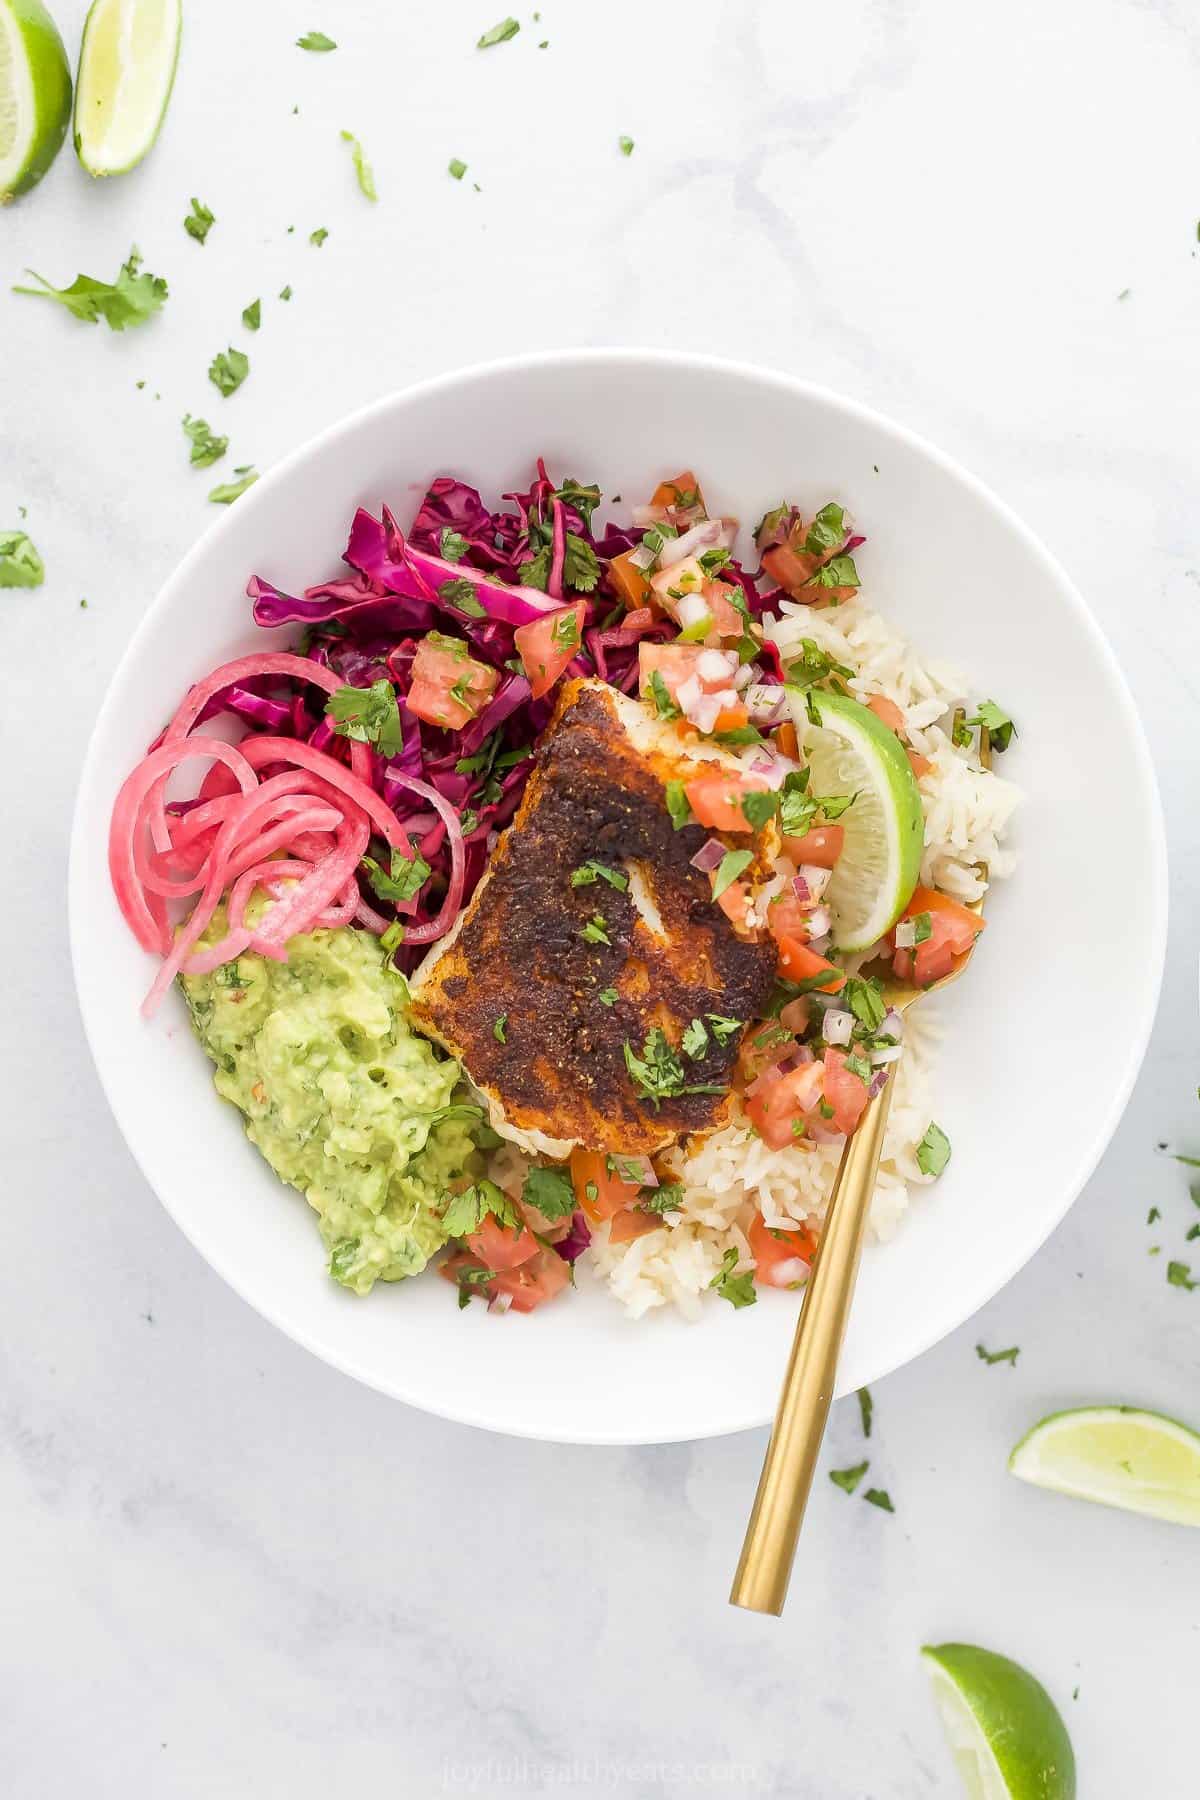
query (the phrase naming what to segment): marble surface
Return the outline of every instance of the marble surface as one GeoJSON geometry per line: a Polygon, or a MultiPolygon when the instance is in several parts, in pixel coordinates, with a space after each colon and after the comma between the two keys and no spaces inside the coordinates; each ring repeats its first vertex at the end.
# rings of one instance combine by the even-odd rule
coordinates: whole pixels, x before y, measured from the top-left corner
{"type": "MultiPolygon", "coordinates": [[[[1069,1718],[1087,1800],[1192,1794],[1198,1538],[1032,1491],[1004,1474],[1006,1450],[1045,1411],[1093,1399],[1126,1398],[1197,1419],[1200,1299],[1165,1282],[1195,1214],[1183,1171],[1155,1146],[1198,1148],[1195,746],[1200,710],[1200,557],[1195,546],[1200,23],[1182,0],[1022,0],[965,7],[952,0],[571,5],[544,0],[542,21],[485,55],[472,46],[498,9],[479,3],[195,4],[170,117],[154,156],[130,179],[89,186],[67,152],[36,194],[0,217],[0,527],[23,506],[49,572],[41,592],[3,594],[6,980],[0,1021],[8,1226],[0,1271],[0,1765],[12,1796],[232,1797],[592,1791],[653,1798],[714,1790],[830,1800],[947,1800],[958,1792],[916,1661],[920,1643],[961,1637],[1010,1652],[1042,1675],[1069,1718]],[[184,411],[205,413],[260,467],[377,393],[462,362],[526,347],[612,343],[679,345],[763,361],[828,383],[896,415],[961,457],[1039,530],[1081,584],[1129,674],[1157,756],[1171,839],[1174,914],[1164,998],[1152,1049],[1124,1123],[1087,1192],[1038,1258],[974,1322],[877,1389],[871,1473],[897,1503],[891,1518],[819,1480],[785,1620],[735,1614],[724,1601],[764,1437],[622,1452],[521,1444],[443,1424],[358,1388],[276,1335],[199,1262],[140,1179],[107,1114],[74,1010],[62,900],[69,814],[83,747],[105,683],[148,599],[212,514],[178,429],[184,411]],[[57,281],[114,271],[133,240],[173,287],[167,313],[148,330],[115,338],[6,291],[27,263],[57,281]],[[227,404],[205,382],[208,360],[230,341],[251,350],[253,377],[227,404]],[[341,127],[361,134],[379,180],[377,208],[355,191],[341,127]],[[180,229],[192,193],[219,217],[204,249],[180,229]],[[976,1342],[1022,1347],[1017,1367],[983,1365],[976,1342]],[[328,57],[291,47],[313,25],[340,40],[328,57]],[[264,329],[247,341],[238,315],[264,294],[264,329]]],[[[825,1466],[857,1460],[862,1442],[853,1401],[835,1409],[825,1466]]],[[[73,53],[84,0],[55,0],[73,53]]],[[[1113,905],[1128,880],[1114,817],[1113,905]]]]}

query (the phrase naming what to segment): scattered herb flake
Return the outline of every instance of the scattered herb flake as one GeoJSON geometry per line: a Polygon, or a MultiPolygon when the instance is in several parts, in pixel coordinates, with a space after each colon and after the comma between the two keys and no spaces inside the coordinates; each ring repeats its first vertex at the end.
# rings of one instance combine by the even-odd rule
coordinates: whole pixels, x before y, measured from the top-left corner
{"type": "Polygon", "coordinates": [[[439,536],[439,554],[444,561],[457,563],[465,556],[469,547],[467,538],[450,527],[443,527],[439,536]]]}
{"type": "Polygon", "coordinates": [[[709,1035],[703,1019],[697,1017],[692,1019],[682,1035],[681,1045],[685,1054],[692,1060],[698,1060],[706,1054],[709,1044],[709,1035]]]}
{"type": "Polygon", "coordinates": [[[618,139],[618,144],[620,152],[623,156],[627,157],[631,156],[635,146],[633,138],[627,135],[622,134],[618,139]]]}
{"type": "Polygon", "coordinates": [[[402,748],[402,736],[395,692],[388,680],[380,679],[366,689],[347,685],[331,694],[326,705],[326,716],[337,734],[355,741],[374,745],[385,758],[398,755],[402,748]]]}
{"type": "Polygon", "coordinates": [[[259,479],[258,472],[250,465],[243,465],[236,468],[234,481],[216,486],[208,493],[208,501],[218,504],[231,504],[243,494],[259,479]]]}
{"type": "Polygon", "coordinates": [[[310,52],[330,52],[337,48],[336,41],[320,31],[309,31],[296,40],[297,47],[310,52]]]}
{"type": "Polygon", "coordinates": [[[860,1463],[843,1469],[829,1471],[830,1480],[845,1493],[853,1495],[869,1466],[869,1461],[865,1460],[860,1463]]]}
{"type": "Polygon", "coordinates": [[[495,1040],[501,1044],[506,1044],[507,1012],[498,1016],[493,1024],[492,1033],[495,1040]]]}
{"type": "Polygon", "coordinates": [[[378,898],[392,904],[400,904],[413,900],[430,875],[432,867],[418,854],[409,855],[394,845],[391,849],[390,868],[385,871],[372,856],[363,855],[360,865],[365,872],[370,886],[378,898]]]}
{"type": "Polygon", "coordinates": [[[873,1399],[868,1388],[864,1387],[857,1392],[857,1397],[860,1413],[861,1426],[864,1437],[870,1439],[873,1415],[873,1399]]]}
{"type": "Polygon", "coordinates": [[[102,318],[111,330],[118,331],[144,323],[161,308],[168,296],[168,285],[165,279],[141,271],[141,256],[135,245],[113,284],[80,274],[68,288],[56,289],[35,271],[27,270],[42,286],[38,288],[15,286],[13,292],[56,301],[65,307],[79,320],[93,324],[102,318]]]}
{"type": "Polygon", "coordinates": [[[709,1287],[736,1309],[755,1304],[757,1299],[752,1271],[748,1270],[739,1275],[734,1273],[739,1259],[739,1253],[736,1247],[732,1247],[724,1253],[720,1269],[710,1282],[709,1287]]]}
{"type": "Polygon", "coordinates": [[[460,159],[456,157],[450,160],[448,164],[448,172],[453,179],[461,181],[467,171],[468,165],[460,159]]]}
{"type": "Polygon", "coordinates": [[[1147,1215],[1146,1224],[1149,1226],[1161,1219],[1161,1214],[1160,1209],[1156,1206],[1151,1206],[1147,1215]]]}
{"type": "Polygon", "coordinates": [[[607,1007],[613,1006],[617,1001],[619,997],[618,990],[613,987],[607,987],[599,992],[598,997],[600,1003],[607,1007]]]}
{"type": "Polygon", "coordinates": [[[713,880],[712,894],[713,901],[717,900],[754,860],[752,851],[748,850],[726,851],[713,880]]]}
{"type": "Polygon", "coordinates": [[[563,1170],[535,1165],[528,1172],[522,1188],[522,1200],[552,1221],[569,1218],[575,1210],[576,1201],[573,1184],[569,1175],[563,1170]]]}
{"type": "Polygon", "coordinates": [[[940,1126],[932,1121],[917,1149],[918,1165],[922,1172],[933,1177],[941,1176],[947,1166],[952,1154],[950,1141],[940,1126]]]}
{"type": "Polygon", "coordinates": [[[183,417],[182,428],[191,443],[189,459],[191,465],[198,468],[210,467],[226,453],[229,441],[227,437],[214,436],[208,423],[202,419],[193,419],[190,414],[183,417]]]}
{"type": "Polygon", "coordinates": [[[440,584],[437,589],[438,597],[447,605],[471,617],[486,617],[486,610],[476,596],[474,584],[467,577],[451,578],[440,584]]]}
{"type": "Polygon", "coordinates": [[[226,352],[218,353],[209,368],[207,376],[223,397],[229,397],[239,389],[249,373],[249,359],[244,353],[230,346],[226,352]]]}
{"type": "Polygon", "coordinates": [[[707,1020],[710,1030],[717,1043],[723,1047],[731,1038],[742,1030],[744,1022],[730,1017],[708,1013],[707,1020]]]}
{"type": "Polygon", "coordinates": [[[203,245],[212,226],[215,222],[215,217],[211,210],[196,198],[192,196],[190,212],[183,221],[184,229],[194,240],[203,245]]]}
{"type": "MultiPolygon", "coordinates": [[[[671,696],[660,670],[654,668],[649,679],[649,686],[658,717],[665,720],[672,720],[681,717],[681,709],[671,696]]],[[[668,788],[675,786],[683,787],[681,783],[670,783],[668,788]]]]}
{"type": "Polygon", "coordinates": [[[483,33],[477,41],[476,48],[481,49],[491,47],[510,39],[520,31],[519,21],[510,15],[483,33]]]}
{"type": "Polygon", "coordinates": [[[279,299],[284,302],[290,301],[293,295],[293,290],[290,284],[280,290],[279,299]]]}
{"type": "Polygon", "coordinates": [[[1016,1345],[997,1352],[990,1352],[981,1344],[977,1343],[976,1348],[977,1357],[990,1366],[1006,1362],[1015,1368],[1020,1348],[1016,1345]]]}
{"type": "Polygon", "coordinates": [[[865,1501],[889,1513],[895,1514],[895,1508],[888,1492],[882,1489],[868,1488],[863,1495],[865,1501]]]}
{"type": "Polygon", "coordinates": [[[343,129],[340,134],[343,141],[351,145],[354,165],[359,188],[362,193],[369,201],[376,202],[378,198],[372,168],[366,158],[361,144],[354,134],[343,129]]]}
{"type": "Polygon", "coordinates": [[[683,782],[679,780],[671,780],[666,784],[665,793],[666,805],[675,829],[677,830],[694,821],[683,782]]]}
{"type": "Polygon", "coordinates": [[[37,588],[43,584],[45,573],[43,560],[28,535],[20,530],[0,531],[0,588],[37,588]]]}
{"type": "Polygon", "coordinates": [[[242,321],[247,330],[256,331],[260,329],[261,321],[261,299],[256,299],[242,310],[242,321]]]}
{"type": "Polygon", "coordinates": [[[744,816],[753,829],[760,829],[779,810],[780,798],[778,793],[771,791],[749,791],[742,795],[741,808],[744,816]]]}
{"type": "Polygon", "coordinates": [[[1182,1288],[1192,1292],[1200,1283],[1191,1278],[1190,1264],[1172,1260],[1167,1265],[1167,1280],[1170,1285],[1182,1288]]]}
{"type": "Polygon", "coordinates": [[[313,230],[310,234],[309,239],[310,245],[317,247],[322,247],[329,235],[328,228],[321,227],[313,230]]]}
{"type": "Polygon", "coordinates": [[[579,935],[585,942],[603,944],[611,947],[611,941],[607,934],[607,922],[601,913],[595,912],[584,927],[580,930],[579,935]]]}
{"type": "Polygon", "coordinates": [[[569,884],[573,887],[592,885],[598,880],[602,880],[615,890],[626,891],[629,886],[629,878],[623,870],[614,869],[594,859],[590,859],[572,871],[569,884]]]}

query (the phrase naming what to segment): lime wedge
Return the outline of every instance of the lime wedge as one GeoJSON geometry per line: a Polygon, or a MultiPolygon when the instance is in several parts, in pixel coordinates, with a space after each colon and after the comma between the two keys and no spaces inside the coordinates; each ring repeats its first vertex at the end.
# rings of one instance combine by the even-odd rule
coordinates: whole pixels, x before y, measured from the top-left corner
{"type": "Polygon", "coordinates": [[[1114,1405],[1062,1411],[1044,1418],[1017,1444],[1009,1459],[1009,1470],[1020,1479],[1053,1491],[1179,1523],[1200,1527],[1200,1434],[1169,1417],[1132,1407],[1114,1405]]]}
{"type": "Polygon", "coordinates": [[[868,708],[842,695],[788,688],[789,703],[811,770],[809,793],[815,796],[856,796],[838,822],[845,830],[844,846],[824,896],[832,912],[834,947],[843,952],[863,951],[873,945],[896,923],[918,882],[923,842],[922,800],[906,753],[898,738],[868,708]],[[810,701],[821,722],[816,726],[808,713],[810,701]]]}
{"type": "Polygon", "coordinates": [[[50,167],[62,143],[71,110],[71,76],[62,40],[54,23],[39,0],[0,0],[0,205],[33,187],[50,167]]]}
{"type": "Polygon", "coordinates": [[[1001,1655],[972,1645],[952,1643],[922,1648],[944,1733],[969,1800],[1073,1800],[1076,1793],[1075,1761],[1070,1740],[1061,1716],[1043,1686],[1020,1665],[1001,1655]]]}
{"type": "Polygon", "coordinates": [[[77,77],[74,119],[74,143],[81,164],[93,177],[124,173],[136,166],[152,148],[164,119],[175,76],[182,26],[182,0],[94,0],[85,22],[77,77]]]}

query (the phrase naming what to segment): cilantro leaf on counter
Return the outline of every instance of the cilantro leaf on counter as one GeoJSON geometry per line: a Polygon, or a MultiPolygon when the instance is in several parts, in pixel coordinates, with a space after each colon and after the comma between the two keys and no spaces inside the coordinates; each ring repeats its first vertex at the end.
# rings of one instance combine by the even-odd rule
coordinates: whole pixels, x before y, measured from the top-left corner
{"type": "Polygon", "coordinates": [[[865,1501],[889,1513],[895,1513],[895,1508],[888,1492],[882,1489],[868,1488],[863,1495],[865,1501]]]}
{"type": "Polygon", "coordinates": [[[734,1274],[739,1258],[737,1247],[732,1247],[724,1253],[720,1270],[709,1283],[709,1287],[737,1309],[756,1303],[757,1298],[752,1271],[748,1270],[739,1275],[734,1274]]]}
{"type": "Polygon", "coordinates": [[[43,584],[45,573],[43,560],[28,535],[20,530],[0,531],[0,588],[37,588],[43,584]]]}
{"type": "Polygon", "coordinates": [[[15,286],[13,292],[56,301],[83,322],[94,323],[102,318],[111,330],[118,331],[144,323],[161,308],[168,296],[166,279],[140,272],[142,259],[135,245],[113,284],[80,274],[69,287],[57,289],[34,271],[27,270],[42,286],[38,288],[15,286]]]}
{"type": "Polygon", "coordinates": [[[453,179],[461,181],[468,169],[468,165],[459,158],[455,157],[448,162],[448,172],[453,179]]]}
{"type": "Polygon", "coordinates": [[[869,1466],[869,1461],[865,1460],[860,1463],[840,1470],[829,1470],[829,1479],[846,1494],[853,1494],[861,1481],[869,1466]]]}
{"type": "Polygon", "coordinates": [[[864,1387],[857,1392],[857,1397],[860,1413],[861,1427],[865,1438],[870,1438],[873,1415],[873,1399],[868,1388],[864,1387]]]}
{"type": "Polygon", "coordinates": [[[359,188],[362,193],[369,201],[376,202],[378,197],[371,166],[367,160],[361,144],[354,134],[343,129],[340,134],[343,141],[351,146],[354,165],[359,188]]]}
{"type": "Polygon", "coordinates": [[[210,380],[223,397],[229,397],[239,389],[249,373],[249,359],[244,353],[230,346],[225,352],[218,353],[209,367],[208,374],[210,380]]]}
{"type": "Polygon", "coordinates": [[[633,138],[627,135],[622,134],[618,139],[618,146],[620,151],[623,156],[627,157],[631,156],[635,146],[633,138]]]}
{"type": "Polygon", "coordinates": [[[387,680],[381,679],[364,689],[346,685],[331,694],[326,705],[326,715],[336,733],[353,741],[372,744],[385,758],[399,755],[403,742],[395,690],[387,680]]]}
{"type": "Polygon", "coordinates": [[[321,31],[309,31],[296,40],[296,46],[311,52],[330,52],[337,48],[337,42],[321,31]]]}
{"type": "Polygon", "coordinates": [[[519,21],[510,15],[483,33],[477,41],[476,48],[481,49],[495,46],[514,37],[520,30],[519,21]]]}
{"type": "Polygon", "coordinates": [[[256,299],[242,310],[242,322],[248,330],[255,331],[260,330],[261,320],[261,299],[256,299]]]}
{"type": "Polygon", "coordinates": [[[231,504],[249,489],[260,477],[251,464],[235,467],[234,473],[235,479],[231,482],[217,485],[208,494],[208,501],[218,504],[231,504]]]}
{"type": "Polygon", "coordinates": [[[209,208],[193,196],[191,200],[191,211],[183,220],[184,229],[194,240],[203,245],[212,226],[215,222],[215,216],[209,208]]]}
{"type": "Polygon", "coordinates": [[[990,1352],[981,1344],[977,1343],[976,1348],[977,1357],[990,1366],[1007,1362],[1010,1366],[1015,1367],[1019,1353],[1019,1346],[1013,1346],[997,1352],[990,1352]]]}
{"type": "Polygon", "coordinates": [[[214,436],[207,421],[193,417],[189,414],[182,419],[182,428],[191,443],[189,459],[191,465],[198,468],[209,467],[223,456],[228,448],[228,437],[214,436]]]}
{"type": "Polygon", "coordinates": [[[1167,1264],[1167,1280],[1170,1285],[1182,1288],[1191,1291],[1200,1286],[1200,1281],[1191,1278],[1191,1265],[1180,1261],[1172,1261],[1167,1264]]]}
{"type": "Polygon", "coordinates": [[[310,234],[309,239],[310,245],[320,248],[328,238],[329,232],[327,228],[321,227],[314,229],[310,234]]]}

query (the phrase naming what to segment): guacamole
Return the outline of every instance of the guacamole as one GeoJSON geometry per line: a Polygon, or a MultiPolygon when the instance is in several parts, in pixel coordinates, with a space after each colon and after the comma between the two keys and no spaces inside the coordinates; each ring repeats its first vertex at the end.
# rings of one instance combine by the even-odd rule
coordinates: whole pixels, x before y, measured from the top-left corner
{"type": "MultiPolygon", "coordinates": [[[[207,975],[180,978],[197,1033],[216,1066],[215,1088],[245,1115],[247,1134],[282,1180],[300,1189],[316,1212],[332,1277],[362,1295],[376,1283],[418,1274],[447,1239],[440,1220],[449,1192],[479,1162],[469,1129],[480,1117],[479,1108],[453,1103],[460,1065],[438,1057],[430,1043],[410,1031],[405,1016],[407,985],[388,965],[375,937],[350,927],[299,935],[290,941],[286,964],[247,954],[207,975]]],[[[227,929],[223,907],[203,940],[216,943],[227,929]]]]}

